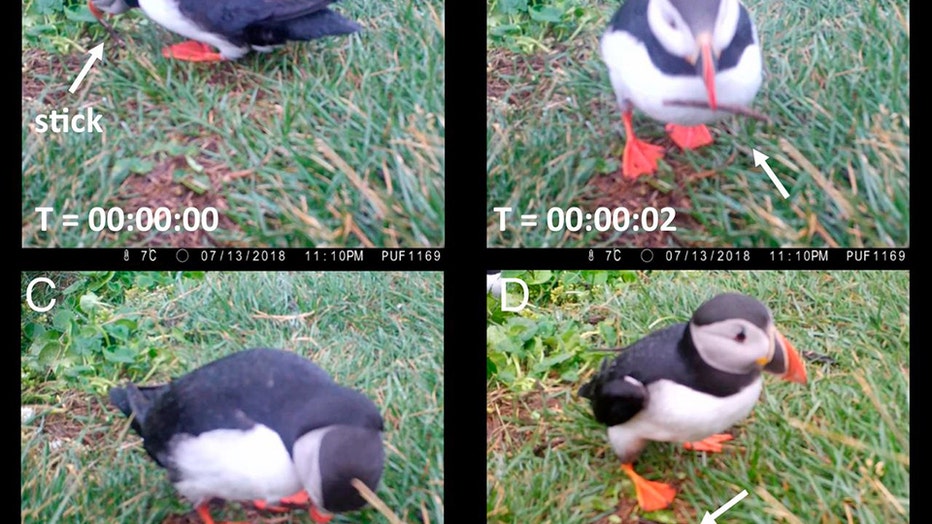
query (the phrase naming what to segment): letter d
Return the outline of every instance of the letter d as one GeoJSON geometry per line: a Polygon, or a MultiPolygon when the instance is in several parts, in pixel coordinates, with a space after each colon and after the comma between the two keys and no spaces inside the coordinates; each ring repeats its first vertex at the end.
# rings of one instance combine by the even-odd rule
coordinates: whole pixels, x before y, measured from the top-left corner
{"type": "Polygon", "coordinates": [[[519,312],[525,308],[528,302],[529,297],[529,293],[527,285],[522,279],[512,278],[502,278],[501,281],[504,292],[502,294],[502,301],[501,310],[506,311],[519,312]],[[523,293],[523,298],[521,304],[515,307],[511,307],[506,304],[507,300],[507,285],[511,282],[518,283],[522,287],[523,293]]]}

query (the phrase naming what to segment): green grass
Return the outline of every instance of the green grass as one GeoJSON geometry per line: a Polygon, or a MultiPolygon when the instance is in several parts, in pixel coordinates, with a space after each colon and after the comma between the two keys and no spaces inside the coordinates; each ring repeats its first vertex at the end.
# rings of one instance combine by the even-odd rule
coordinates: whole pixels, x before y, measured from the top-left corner
{"type": "Polygon", "coordinates": [[[749,495],[717,521],[723,523],[815,522],[908,523],[909,506],[909,275],[905,272],[686,272],[637,273],[555,272],[504,275],[531,278],[529,307],[520,313],[490,312],[488,355],[508,365],[489,368],[487,517],[489,522],[592,522],[633,523],[644,517],[656,523],[696,522],[746,488],[749,495]],[[587,350],[629,345],[652,331],[687,319],[701,302],[722,291],[739,291],[759,298],[772,308],[777,326],[797,350],[830,356],[835,364],[806,361],[809,384],[804,387],[767,376],[762,396],[751,417],[732,428],[736,438],[719,454],[693,453],[671,443],[650,443],[635,466],[648,479],[674,483],[679,490],[672,508],[645,514],[637,508],[632,487],[607,441],[606,428],[593,420],[589,403],[576,395],[604,355],[587,350]],[[547,373],[539,368],[562,357],[547,373]],[[512,334],[494,342],[502,332],[512,334]],[[532,380],[513,380],[528,375],[532,380]]]}
{"type": "MultiPolygon", "coordinates": [[[[134,273],[52,274],[58,286],[56,308],[44,315],[23,308],[22,403],[35,411],[35,417],[23,422],[21,434],[22,523],[177,522],[172,516],[188,514],[192,507],[175,493],[165,473],[150,459],[120,412],[106,404],[106,388],[127,380],[149,383],[167,380],[229,353],[256,346],[289,348],[314,360],[340,383],[364,391],[379,407],[385,420],[386,468],[376,494],[405,522],[443,523],[443,380],[442,275],[438,273],[216,273],[198,274],[134,273]]],[[[385,522],[373,507],[335,517],[333,522],[385,522]]],[[[238,503],[230,503],[213,517],[237,521],[248,515],[238,503]]],[[[303,510],[284,520],[264,519],[258,522],[311,522],[303,510]]],[[[36,303],[46,304],[50,295],[38,285],[36,303]]]]}
{"type": "MultiPolygon", "coordinates": [[[[487,241],[490,246],[566,247],[594,245],[640,245],[659,242],[630,232],[613,236],[549,231],[543,219],[538,228],[519,228],[517,218],[501,233],[494,207],[511,206],[519,213],[545,214],[549,208],[577,205],[592,213],[597,206],[627,207],[633,211],[668,200],[678,209],[677,234],[659,241],[670,245],[779,246],[900,246],[909,244],[909,5],[903,0],[885,3],[868,0],[819,2],[746,0],[762,40],[765,79],[753,107],[773,119],[772,126],[736,116],[711,126],[716,143],[693,153],[670,148],[657,174],[632,183],[610,183],[604,178],[619,171],[624,139],[620,112],[598,49],[599,40],[619,2],[600,4],[590,0],[490,0],[487,137],[488,149],[487,241]],[[762,170],[754,166],[751,147],[771,156],[769,164],[791,195],[785,201],[762,170]]],[[[660,124],[635,111],[635,128],[640,136],[669,145],[660,124]]]]}
{"type": "Polygon", "coordinates": [[[139,9],[108,19],[125,43],[121,45],[77,1],[53,9],[54,0],[25,0],[23,48],[23,245],[46,247],[103,247],[154,243],[269,246],[435,246],[444,244],[444,38],[442,1],[404,1],[390,6],[347,0],[336,3],[335,10],[365,27],[363,31],[347,37],[331,37],[306,43],[294,42],[270,54],[253,53],[236,62],[195,64],[163,58],[160,48],[183,40],[147,19],[139,9]],[[138,233],[94,233],[87,226],[41,230],[34,208],[52,206],[59,220],[62,213],[88,213],[94,206],[119,206],[130,212],[135,206],[214,207],[228,219],[209,238],[147,237],[138,233]],[[71,114],[90,106],[102,116],[104,134],[40,134],[34,131],[36,115],[67,107],[71,114]],[[104,62],[96,64],[76,94],[67,91],[87,57],[87,50],[104,41],[104,62]]]}

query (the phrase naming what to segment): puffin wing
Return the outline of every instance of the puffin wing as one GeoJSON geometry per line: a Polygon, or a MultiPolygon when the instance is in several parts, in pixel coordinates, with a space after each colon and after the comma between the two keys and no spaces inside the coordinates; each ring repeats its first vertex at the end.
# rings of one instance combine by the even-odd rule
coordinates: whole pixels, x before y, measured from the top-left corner
{"type": "Polygon", "coordinates": [[[190,0],[181,0],[181,11],[190,18],[195,20],[207,29],[223,34],[232,35],[240,35],[252,44],[273,44],[285,39],[308,39],[303,33],[310,31],[317,33],[313,37],[354,32],[360,27],[327,8],[335,0],[225,0],[221,2],[209,2],[190,0]]]}
{"type": "Polygon", "coordinates": [[[686,324],[677,324],[648,335],[634,344],[622,349],[616,358],[603,360],[600,370],[591,380],[580,389],[579,395],[590,400],[595,418],[604,425],[613,426],[627,422],[645,408],[650,399],[647,385],[661,378],[673,368],[677,366],[677,348],[686,328],[686,324]]]}
{"type": "Polygon", "coordinates": [[[625,373],[616,366],[617,360],[604,359],[598,374],[580,389],[579,393],[581,397],[589,399],[596,419],[601,423],[610,426],[621,424],[629,420],[644,408],[649,399],[649,392],[643,383],[625,373]]]}

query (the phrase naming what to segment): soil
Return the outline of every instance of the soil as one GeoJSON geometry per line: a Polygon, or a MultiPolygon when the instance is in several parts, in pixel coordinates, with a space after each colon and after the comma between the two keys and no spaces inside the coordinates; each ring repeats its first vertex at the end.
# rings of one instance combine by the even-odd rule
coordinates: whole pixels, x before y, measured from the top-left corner
{"type": "MultiPolygon", "coordinates": [[[[204,186],[196,191],[175,178],[176,171],[183,173],[182,177],[188,177],[193,171],[184,155],[163,158],[148,174],[129,175],[121,185],[115,197],[115,204],[126,210],[135,210],[145,207],[155,210],[161,206],[180,214],[188,207],[204,210],[210,206],[218,211],[218,231],[223,231],[227,237],[242,237],[235,233],[239,228],[226,214],[230,207],[222,191],[224,185],[235,179],[251,175],[250,171],[232,171],[225,165],[214,160],[206,153],[217,153],[218,145],[215,139],[207,138],[191,139],[198,143],[198,150],[206,152],[193,160],[202,168],[196,182],[204,186]]],[[[230,247],[202,229],[187,232],[183,229],[179,232],[169,231],[164,233],[138,232],[133,238],[133,242],[154,247],[230,247]]]]}

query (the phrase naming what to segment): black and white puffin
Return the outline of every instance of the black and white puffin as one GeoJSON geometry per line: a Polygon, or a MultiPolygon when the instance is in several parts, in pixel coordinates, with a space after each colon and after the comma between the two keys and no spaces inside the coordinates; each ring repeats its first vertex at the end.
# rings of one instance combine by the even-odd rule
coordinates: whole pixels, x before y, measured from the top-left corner
{"type": "Polygon", "coordinates": [[[715,452],[722,451],[721,443],[731,439],[730,435],[720,433],[749,415],[763,390],[761,370],[780,375],[786,380],[805,384],[807,379],[802,360],[794,348],[775,327],[770,309],[756,299],[740,294],[729,293],[716,296],[699,307],[688,323],[680,323],[655,332],[621,350],[617,358],[604,360],[600,370],[579,392],[580,396],[589,399],[596,419],[609,427],[608,435],[612,448],[623,463],[622,468],[635,485],[639,505],[648,512],[667,507],[674,499],[676,489],[666,484],[646,480],[634,472],[632,464],[649,441],[682,442],[687,449],[715,452]]]}
{"type": "Polygon", "coordinates": [[[601,41],[601,56],[607,67],[615,94],[622,111],[626,138],[623,162],[623,175],[629,179],[652,173],[663,154],[663,148],[639,140],[633,132],[632,109],[636,108],[654,119],[668,124],[666,129],[674,142],[685,150],[711,144],[713,138],[704,124],[718,120],[729,113],[716,110],[719,105],[747,107],[754,98],[762,83],[762,57],[755,25],[747,9],[737,0],[626,0],[614,16],[601,41]],[[672,104],[678,102],[707,102],[708,109],[672,104]]]}
{"type": "Polygon", "coordinates": [[[249,349],[224,357],[165,384],[141,387],[131,384],[109,390],[110,401],[132,420],[131,427],[142,437],[145,450],[168,474],[178,493],[193,503],[205,524],[214,524],[207,505],[213,499],[255,502],[258,508],[276,508],[278,503],[298,502],[309,496],[311,517],[318,523],[328,522],[333,513],[357,510],[366,504],[352,483],[354,477],[375,491],[384,467],[383,420],[375,404],[363,394],[335,383],[327,373],[307,359],[287,351],[271,349],[249,349]]]}
{"type": "Polygon", "coordinates": [[[192,40],[166,47],[161,51],[164,56],[187,61],[201,62],[239,59],[251,50],[267,52],[289,41],[305,41],[328,36],[349,34],[362,29],[358,24],[341,16],[328,8],[335,0],[89,0],[89,9],[100,20],[104,13],[117,15],[137,6],[151,19],[160,25],[192,40]]]}

